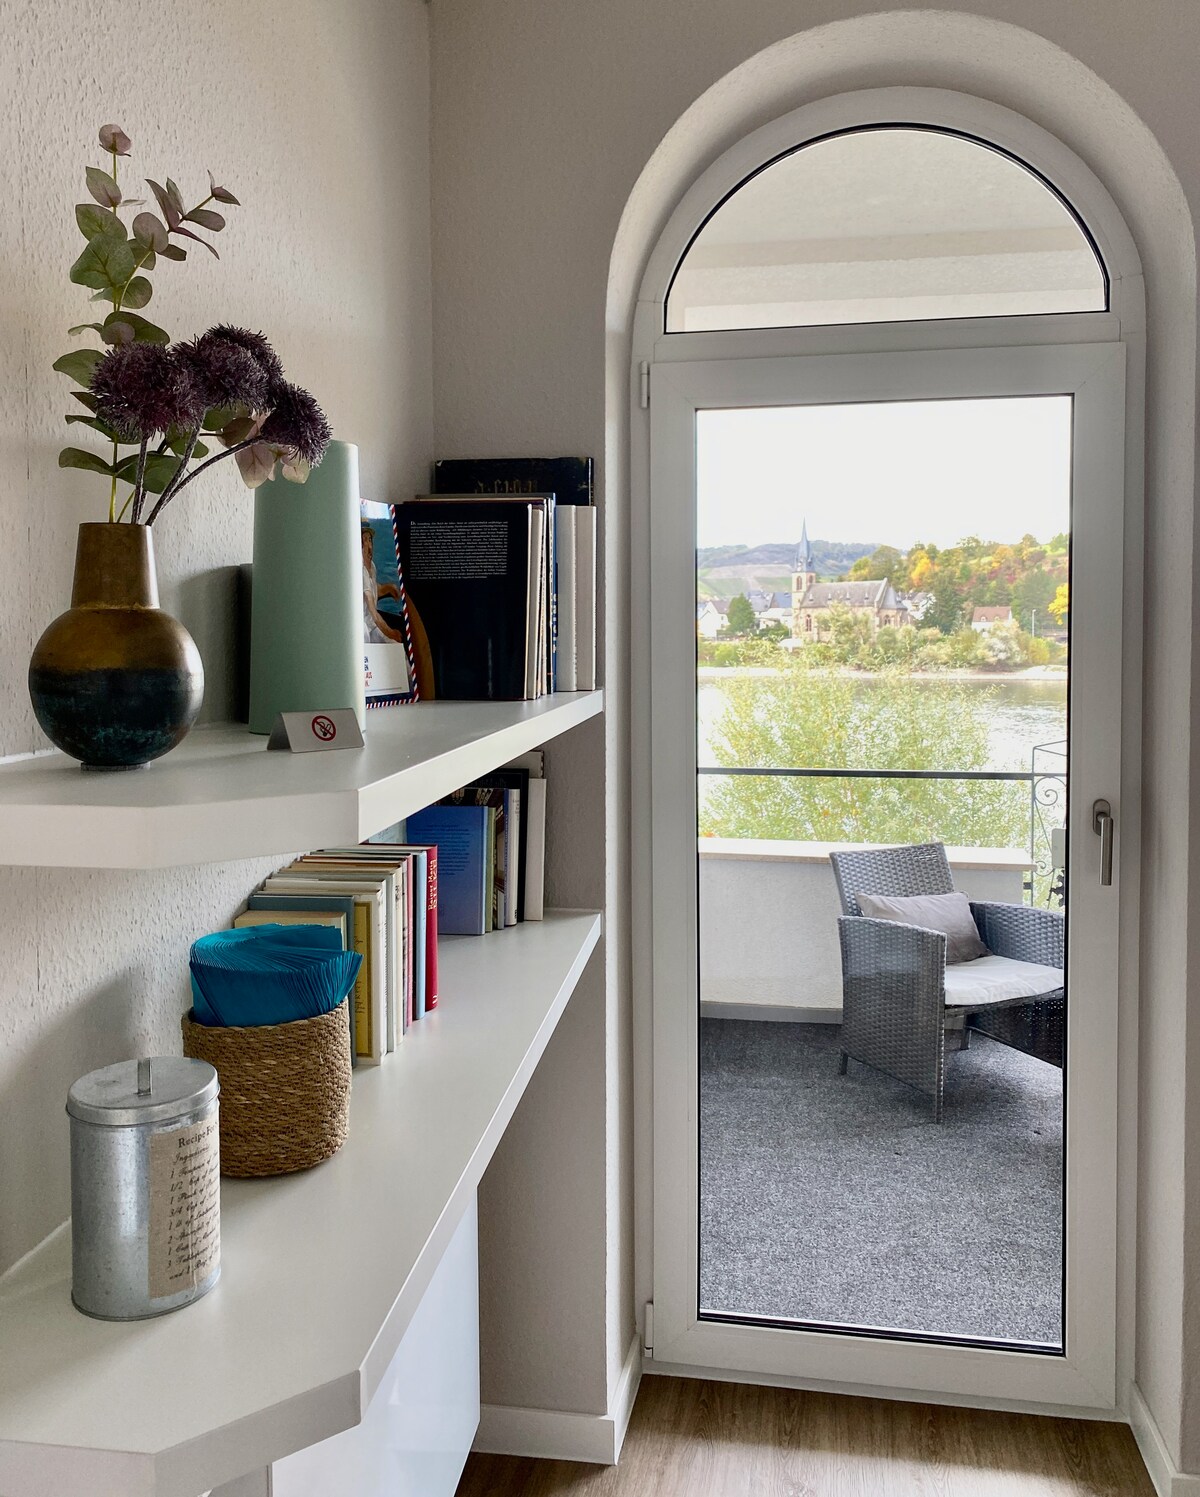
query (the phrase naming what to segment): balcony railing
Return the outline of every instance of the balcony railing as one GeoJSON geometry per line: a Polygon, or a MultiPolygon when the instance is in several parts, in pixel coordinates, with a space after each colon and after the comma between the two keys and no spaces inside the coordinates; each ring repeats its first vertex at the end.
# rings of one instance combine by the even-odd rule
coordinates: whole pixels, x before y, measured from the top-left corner
{"type": "Polygon", "coordinates": [[[760,766],[699,766],[699,776],[787,778],[850,781],[949,781],[1023,784],[1029,788],[1029,830],[1028,837],[1029,871],[1023,884],[1027,903],[1061,906],[1065,903],[1066,890],[1062,834],[1067,810],[1067,745],[1065,739],[1033,746],[1029,770],[931,770],[760,766]]]}

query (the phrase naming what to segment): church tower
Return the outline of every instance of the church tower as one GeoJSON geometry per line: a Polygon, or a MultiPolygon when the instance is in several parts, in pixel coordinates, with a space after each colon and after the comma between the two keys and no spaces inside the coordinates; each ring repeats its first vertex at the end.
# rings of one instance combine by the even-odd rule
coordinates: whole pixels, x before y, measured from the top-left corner
{"type": "Polygon", "coordinates": [[[802,525],[802,533],[794,561],[792,581],[792,635],[794,639],[811,639],[813,635],[813,616],[810,611],[806,616],[804,609],[804,600],[816,581],[815,561],[807,532],[806,518],[802,525]]]}
{"type": "Polygon", "coordinates": [[[802,534],[797,550],[794,566],[793,585],[793,601],[798,602],[800,597],[816,582],[815,560],[807,533],[806,519],[802,525],[802,534]]]}

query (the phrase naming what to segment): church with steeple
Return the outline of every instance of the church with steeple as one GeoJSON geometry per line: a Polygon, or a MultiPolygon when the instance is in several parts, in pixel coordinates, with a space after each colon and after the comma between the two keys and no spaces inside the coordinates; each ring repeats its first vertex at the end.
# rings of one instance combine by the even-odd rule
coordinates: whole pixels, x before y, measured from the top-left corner
{"type": "Polygon", "coordinates": [[[792,583],[792,641],[799,643],[818,642],[830,638],[830,610],[840,607],[869,619],[873,633],[883,628],[911,627],[913,621],[906,603],[888,580],[870,580],[819,582],[805,519],[794,565],[792,583]]]}

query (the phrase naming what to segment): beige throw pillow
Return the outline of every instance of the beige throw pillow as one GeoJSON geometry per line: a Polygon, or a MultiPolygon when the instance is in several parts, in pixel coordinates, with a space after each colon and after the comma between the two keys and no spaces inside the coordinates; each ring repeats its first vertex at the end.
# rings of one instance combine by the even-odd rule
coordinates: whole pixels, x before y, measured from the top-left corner
{"type": "Polygon", "coordinates": [[[857,896],[861,914],[867,917],[916,926],[941,932],[947,936],[947,964],[963,963],[989,954],[980,938],[966,894],[954,892],[945,894],[908,897],[893,897],[861,894],[857,896]]]}

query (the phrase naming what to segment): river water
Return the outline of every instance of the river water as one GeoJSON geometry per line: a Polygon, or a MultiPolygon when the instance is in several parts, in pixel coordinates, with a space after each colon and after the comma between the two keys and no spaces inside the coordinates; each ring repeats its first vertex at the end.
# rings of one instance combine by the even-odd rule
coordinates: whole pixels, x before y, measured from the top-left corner
{"type": "MultiPolygon", "coordinates": [[[[915,692],[943,688],[948,679],[958,685],[990,693],[989,716],[989,760],[985,768],[1001,770],[1029,770],[1034,746],[1066,741],[1066,678],[1037,679],[1015,676],[997,676],[979,680],[915,675],[907,678],[915,692]]],[[[722,677],[704,676],[698,681],[698,764],[714,764],[708,738],[724,704],[722,677]]],[[[866,675],[855,685],[866,696],[872,691],[873,679],[866,675]]],[[[749,673],[729,671],[728,678],[769,679],[749,673]]]]}

